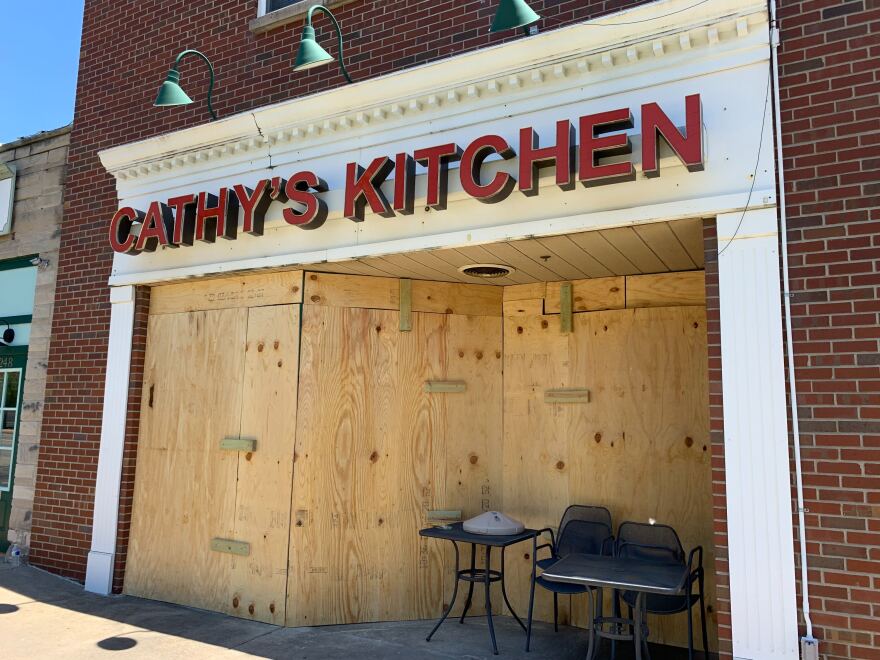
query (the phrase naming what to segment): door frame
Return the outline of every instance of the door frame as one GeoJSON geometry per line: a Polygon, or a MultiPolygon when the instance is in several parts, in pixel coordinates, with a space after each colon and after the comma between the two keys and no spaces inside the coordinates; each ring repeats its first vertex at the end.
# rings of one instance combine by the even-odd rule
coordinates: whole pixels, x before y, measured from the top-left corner
{"type": "MultiPolygon", "coordinates": [[[[18,370],[20,374],[19,391],[16,414],[16,422],[13,430],[12,451],[10,466],[10,477],[8,490],[0,490],[0,513],[4,507],[9,507],[6,515],[7,525],[5,529],[0,528],[0,553],[5,552],[10,544],[8,540],[9,524],[9,516],[11,515],[18,447],[18,443],[20,432],[28,351],[28,346],[0,346],[0,373],[7,371],[18,370]]],[[[4,518],[0,514],[0,519],[4,518]]]]}

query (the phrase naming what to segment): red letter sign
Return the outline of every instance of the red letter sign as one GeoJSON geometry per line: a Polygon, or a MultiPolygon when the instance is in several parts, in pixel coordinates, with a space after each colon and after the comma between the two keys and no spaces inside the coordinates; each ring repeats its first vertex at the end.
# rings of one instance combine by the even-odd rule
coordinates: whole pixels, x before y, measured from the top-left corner
{"type": "Polygon", "coordinates": [[[270,185],[269,180],[259,180],[253,190],[239,184],[233,187],[243,212],[242,231],[249,234],[259,236],[263,234],[265,215],[272,201],[267,193],[270,185]]]}
{"type": "Polygon", "coordinates": [[[222,237],[229,240],[233,240],[237,237],[238,221],[238,199],[234,194],[230,196],[228,188],[220,188],[218,196],[203,192],[198,193],[195,223],[195,239],[213,244],[216,237],[222,237]]]}
{"type": "Polygon", "coordinates": [[[681,134],[670,119],[661,109],[657,103],[642,104],[642,169],[646,176],[659,176],[658,136],[662,136],[690,172],[703,171],[702,128],[701,103],[699,93],[685,97],[686,113],[686,136],[681,134]]]}
{"type": "Polygon", "coordinates": [[[387,157],[382,156],[373,160],[366,170],[356,163],[348,163],[346,170],[346,183],[344,213],[345,217],[356,222],[363,222],[365,206],[369,203],[371,211],[385,217],[393,217],[394,213],[382,191],[379,187],[394,167],[394,163],[387,157]]]}
{"type": "Polygon", "coordinates": [[[136,238],[130,233],[131,227],[133,222],[143,222],[143,213],[137,211],[131,207],[125,207],[118,210],[111,220],[109,231],[109,237],[111,246],[114,251],[120,253],[130,253],[135,252],[135,248],[136,238]]]}
{"type": "Polygon", "coordinates": [[[168,234],[173,228],[173,219],[170,208],[164,204],[154,201],[150,205],[143,222],[137,242],[136,250],[140,251],[153,252],[158,246],[169,246],[168,234]]]}
{"type": "Polygon", "coordinates": [[[476,139],[466,148],[462,156],[462,161],[460,169],[460,178],[462,187],[467,194],[484,203],[494,203],[504,199],[512,192],[517,182],[511,175],[504,172],[497,172],[491,181],[486,184],[480,184],[480,171],[484,161],[490,154],[497,153],[506,160],[515,156],[515,152],[503,138],[497,135],[488,135],[476,139]]]}
{"type": "Polygon", "coordinates": [[[556,145],[542,148],[538,147],[539,137],[532,127],[520,129],[519,190],[529,196],[537,195],[539,188],[539,170],[543,167],[555,164],[556,168],[556,184],[564,190],[571,190],[573,186],[573,162],[574,132],[571,123],[567,120],[557,121],[556,132],[556,145]]]}
{"type": "Polygon", "coordinates": [[[303,171],[293,175],[286,181],[284,194],[289,200],[302,205],[305,209],[299,210],[291,208],[284,208],[283,213],[284,220],[288,223],[307,230],[316,229],[324,224],[328,214],[326,203],[309,190],[320,192],[326,192],[327,184],[311,171],[303,171]]]}
{"type": "Polygon", "coordinates": [[[461,156],[461,149],[454,142],[424,149],[416,150],[413,154],[415,161],[427,167],[427,187],[426,206],[436,210],[442,210],[446,208],[447,202],[448,180],[448,163],[458,161],[461,156]]]}
{"type": "Polygon", "coordinates": [[[599,165],[598,161],[600,157],[628,154],[632,151],[631,144],[627,135],[623,133],[614,135],[598,136],[602,133],[617,130],[624,130],[633,127],[632,115],[628,107],[617,110],[580,117],[580,166],[579,179],[585,185],[594,185],[634,179],[635,169],[629,160],[612,164],[599,165]]]}

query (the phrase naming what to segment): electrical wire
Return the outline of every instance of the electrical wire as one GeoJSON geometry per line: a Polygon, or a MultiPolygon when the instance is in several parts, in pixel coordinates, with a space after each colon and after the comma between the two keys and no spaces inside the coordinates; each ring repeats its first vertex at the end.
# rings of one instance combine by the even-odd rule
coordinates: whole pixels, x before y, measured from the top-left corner
{"type": "Polygon", "coordinates": [[[583,25],[600,27],[603,26],[618,26],[631,25],[648,22],[661,19],[670,16],[688,11],[708,2],[710,0],[701,0],[691,5],[684,8],[667,13],[662,15],[649,18],[631,21],[608,23],[594,23],[592,22],[586,23],[583,25]]]}
{"type": "Polygon", "coordinates": [[[757,179],[757,175],[760,163],[763,143],[763,138],[766,124],[767,110],[770,95],[772,76],[772,72],[768,70],[768,80],[763,114],[756,161],[752,176],[751,184],[744,209],[735,230],[733,234],[728,240],[727,244],[719,251],[717,256],[719,257],[730,247],[737,236],[742,226],[746,214],[749,208],[757,179]]]}

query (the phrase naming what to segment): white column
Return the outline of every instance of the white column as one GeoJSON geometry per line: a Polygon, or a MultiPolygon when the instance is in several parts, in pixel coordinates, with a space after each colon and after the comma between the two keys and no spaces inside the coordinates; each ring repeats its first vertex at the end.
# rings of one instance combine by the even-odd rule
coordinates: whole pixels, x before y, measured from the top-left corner
{"type": "Polygon", "coordinates": [[[107,595],[111,593],[116,545],[116,538],[125,431],[135,306],[135,289],[132,285],[110,288],[111,315],[103,407],[101,439],[97,470],[91,546],[88,558],[85,586],[86,591],[107,595]]]}
{"type": "Polygon", "coordinates": [[[777,222],[775,208],[719,215],[717,221],[719,256],[719,292],[726,477],[728,545],[733,648],[734,658],[765,659],[799,658],[792,515],[786,405],[777,222]]]}

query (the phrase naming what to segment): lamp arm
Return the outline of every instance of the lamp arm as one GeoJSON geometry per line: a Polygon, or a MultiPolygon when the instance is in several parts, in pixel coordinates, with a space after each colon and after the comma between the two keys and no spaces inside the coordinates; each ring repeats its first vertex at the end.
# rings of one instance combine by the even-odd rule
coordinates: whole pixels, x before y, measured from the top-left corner
{"type": "Polygon", "coordinates": [[[215,82],[215,74],[213,66],[209,59],[200,51],[192,49],[188,49],[180,53],[176,59],[173,68],[176,72],[181,61],[188,55],[196,55],[204,61],[208,67],[210,74],[210,79],[207,97],[207,104],[211,117],[216,120],[217,116],[212,106],[212,94],[215,82]]]}
{"type": "Polygon", "coordinates": [[[343,41],[341,29],[337,20],[330,10],[322,5],[312,5],[307,12],[306,24],[312,26],[312,18],[315,11],[319,10],[328,16],[334,25],[338,39],[339,56],[338,59],[341,71],[349,84],[353,82],[346,69],[343,60],[343,41]]]}

